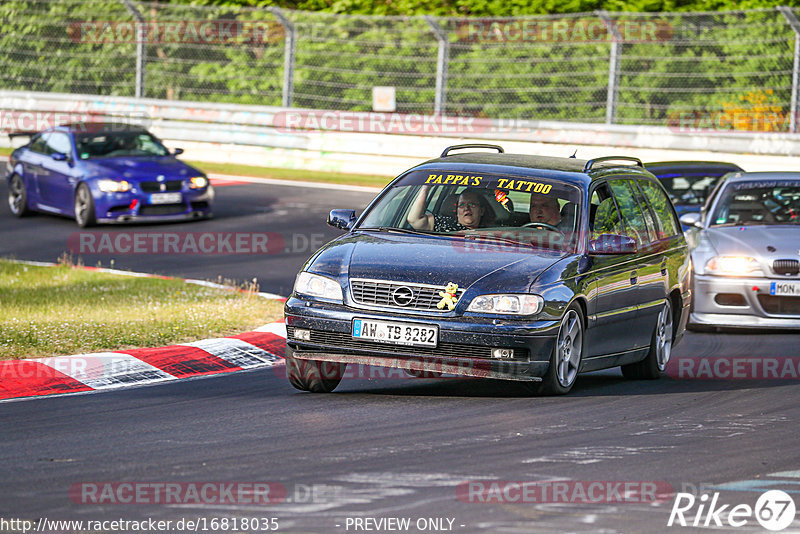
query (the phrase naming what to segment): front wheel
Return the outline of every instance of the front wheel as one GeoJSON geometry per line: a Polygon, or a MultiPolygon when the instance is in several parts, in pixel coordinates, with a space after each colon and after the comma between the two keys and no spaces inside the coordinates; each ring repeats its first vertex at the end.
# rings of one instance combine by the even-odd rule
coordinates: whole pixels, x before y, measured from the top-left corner
{"type": "Polygon", "coordinates": [[[10,209],[13,215],[17,217],[22,217],[28,214],[30,211],[27,205],[27,193],[23,179],[19,175],[14,174],[9,183],[9,193],[8,200],[10,209]]]}
{"type": "Polygon", "coordinates": [[[344,374],[346,367],[346,363],[299,359],[294,357],[291,349],[287,346],[285,356],[287,377],[292,386],[299,390],[317,393],[328,393],[333,391],[339,384],[344,374]]]}
{"type": "Polygon", "coordinates": [[[562,395],[567,393],[572,389],[581,366],[584,343],[584,329],[583,314],[580,306],[572,305],[565,313],[561,321],[554,349],[551,355],[549,368],[538,388],[536,393],[544,395],[562,395]]]}
{"type": "Polygon", "coordinates": [[[83,182],[77,189],[75,194],[74,203],[75,218],[77,223],[80,227],[89,227],[94,225],[96,221],[94,201],[88,186],[83,182]]]}
{"type": "Polygon", "coordinates": [[[657,319],[656,326],[651,339],[651,345],[647,357],[641,361],[621,366],[623,377],[630,379],[657,379],[663,375],[671,355],[673,335],[673,317],[670,299],[666,299],[657,319]]]}

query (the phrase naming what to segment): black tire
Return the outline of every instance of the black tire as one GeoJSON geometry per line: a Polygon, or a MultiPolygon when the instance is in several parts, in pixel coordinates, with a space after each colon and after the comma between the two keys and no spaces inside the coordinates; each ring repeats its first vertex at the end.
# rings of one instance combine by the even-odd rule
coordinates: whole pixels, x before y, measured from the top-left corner
{"type": "Polygon", "coordinates": [[[291,348],[287,346],[285,356],[287,377],[292,386],[299,390],[317,393],[330,393],[338,386],[344,374],[346,367],[345,363],[298,359],[294,357],[291,348]]]}
{"type": "Polygon", "coordinates": [[[567,309],[562,318],[554,347],[550,359],[548,370],[542,381],[535,388],[535,393],[541,395],[565,395],[572,389],[581,366],[585,340],[583,311],[580,306],[573,304],[567,309]]]}
{"type": "Polygon", "coordinates": [[[96,224],[96,219],[94,201],[91,192],[85,183],[81,183],[78,187],[75,194],[74,201],[75,218],[78,225],[83,228],[90,227],[96,224]]]}
{"type": "Polygon", "coordinates": [[[12,214],[17,217],[24,217],[30,213],[27,203],[27,194],[24,181],[18,174],[13,174],[9,182],[9,195],[8,197],[9,207],[12,214]]]}
{"type": "Polygon", "coordinates": [[[638,362],[621,366],[623,377],[630,379],[657,379],[663,376],[671,354],[674,332],[673,322],[674,318],[670,300],[666,299],[657,318],[655,327],[652,335],[650,348],[646,358],[638,362]]]}

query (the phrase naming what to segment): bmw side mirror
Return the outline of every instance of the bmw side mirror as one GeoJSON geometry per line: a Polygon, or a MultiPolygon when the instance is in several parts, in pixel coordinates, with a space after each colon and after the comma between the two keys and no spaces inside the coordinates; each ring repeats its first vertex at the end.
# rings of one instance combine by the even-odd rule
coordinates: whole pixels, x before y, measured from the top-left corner
{"type": "Polygon", "coordinates": [[[354,225],[357,219],[354,210],[344,209],[333,209],[328,216],[327,225],[344,230],[350,230],[354,225]]]}
{"type": "Polygon", "coordinates": [[[679,219],[682,224],[686,226],[691,226],[700,228],[702,227],[701,220],[701,214],[696,212],[689,212],[681,215],[679,219]]]}
{"type": "Polygon", "coordinates": [[[637,244],[635,239],[629,236],[614,234],[602,234],[595,239],[589,240],[589,254],[598,255],[613,255],[632,254],[637,252],[637,244]]]}
{"type": "Polygon", "coordinates": [[[183,153],[184,153],[184,149],[180,148],[176,148],[173,152],[173,156],[177,156],[183,153]]]}
{"type": "Polygon", "coordinates": [[[56,153],[51,154],[52,159],[56,161],[64,161],[68,160],[68,158],[66,154],[58,152],[54,152],[56,153]]]}

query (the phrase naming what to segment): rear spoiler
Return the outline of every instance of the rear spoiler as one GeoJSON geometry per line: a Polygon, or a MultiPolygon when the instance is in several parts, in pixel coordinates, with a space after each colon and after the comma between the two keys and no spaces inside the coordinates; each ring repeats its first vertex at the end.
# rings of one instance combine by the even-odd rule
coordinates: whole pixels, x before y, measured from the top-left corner
{"type": "Polygon", "coordinates": [[[31,137],[37,133],[39,132],[23,132],[19,131],[21,132],[12,132],[8,133],[8,136],[9,140],[13,139],[16,137],[31,137]]]}

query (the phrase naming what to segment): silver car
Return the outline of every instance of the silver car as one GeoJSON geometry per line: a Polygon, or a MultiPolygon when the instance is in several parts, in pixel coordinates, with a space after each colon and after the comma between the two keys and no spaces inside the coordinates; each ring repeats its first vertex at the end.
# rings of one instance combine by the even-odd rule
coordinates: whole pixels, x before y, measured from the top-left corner
{"type": "Polygon", "coordinates": [[[694,290],[693,307],[689,321],[691,326],[800,328],[800,172],[741,172],[727,175],[711,193],[701,213],[685,213],[680,222],[690,227],[685,233],[690,248],[694,274],[693,286],[694,290]]]}

